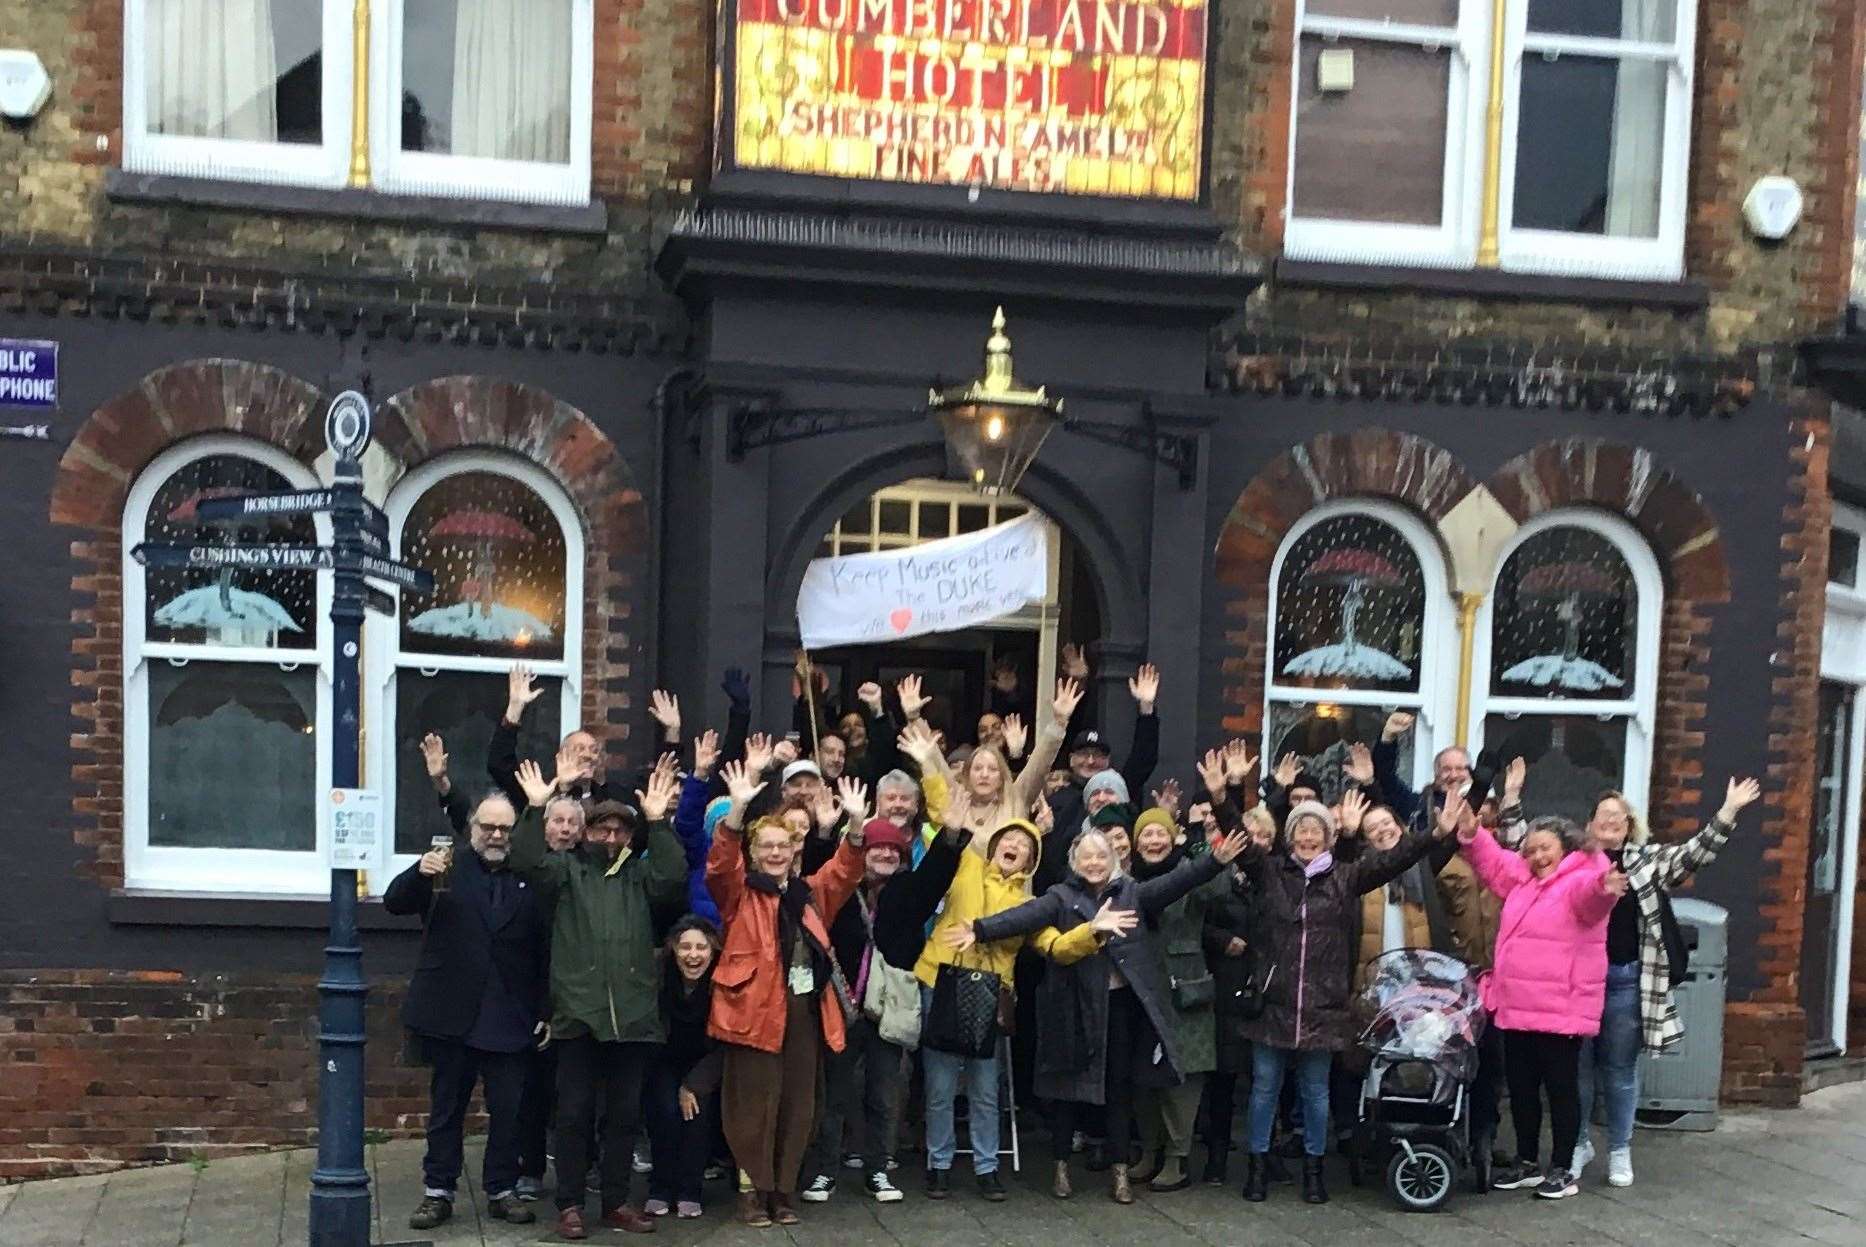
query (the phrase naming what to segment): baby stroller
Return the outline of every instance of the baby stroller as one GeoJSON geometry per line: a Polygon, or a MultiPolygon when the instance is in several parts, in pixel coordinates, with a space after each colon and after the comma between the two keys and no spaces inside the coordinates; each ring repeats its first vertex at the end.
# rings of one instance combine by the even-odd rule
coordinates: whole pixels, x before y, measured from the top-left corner
{"type": "Polygon", "coordinates": [[[1422,948],[1392,951],[1370,962],[1368,982],[1354,1003],[1361,1045],[1371,1056],[1362,1084],[1350,1166],[1352,1180],[1359,1186],[1369,1169],[1384,1166],[1387,1190],[1403,1210],[1436,1212],[1448,1200],[1461,1173],[1488,1183],[1488,1157],[1472,1154],[1468,1092],[1478,1063],[1477,1044],[1486,1021],[1473,971],[1459,959],[1422,948]]]}

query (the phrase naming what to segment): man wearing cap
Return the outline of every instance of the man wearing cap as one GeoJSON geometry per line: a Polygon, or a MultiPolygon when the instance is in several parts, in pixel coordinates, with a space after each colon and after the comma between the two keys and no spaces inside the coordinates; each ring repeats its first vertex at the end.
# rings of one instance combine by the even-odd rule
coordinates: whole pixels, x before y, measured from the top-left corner
{"type": "Polygon", "coordinates": [[[672,755],[665,755],[652,773],[637,807],[612,798],[596,800],[589,808],[583,842],[576,850],[548,853],[542,813],[557,787],[529,760],[516,769],[530,806],[519,821],[512,852],[513,870],[536,886],[554,907],[550,977],[553,1037],[558,1054],[556,1169],[559,1238],[576,1240],[588,1237],[582,1216],[594,1118],[604,1119],[601,1159],[602,1223],[635,1234],[652,1232],[655,1224],[628,1203],[631,1159],[639,1126],[644,1069],[654,1047],[666,1039],[660,1004],[653,909],[682,904],[687,893],[686,858],[666,819],[678,788],[672,755]]]}
{"type": "Polygon", "coordinates": [[[1054,820],[1033,887],[1039,896],[1066,874],[1067,850],[1089,814],[1088,781],[1104,774],[1119,778],[1122,794],[1118,799],[1124,804],[1132,804],[1129,794],[1142,793],[1158,762],[1160,728],[1156,708],[1160,677],[1157,667],[1144,663],[1129,682],[1129,690],[1136,703],[1137,714],[1129,755],[1119,771],[1111,770],[1112,756],[1104,733],[1093,727],[1077,731],[1068,743],[1069,782],[1048,796],[1054,820]]]}
{"type": "MultiPolygon", "coordinates": [[[[848,1021],[844,1051],[830,1054],[826,1062],[824,1105],[806,1173],[814,1175],[800,1195],[805,1202],[826,1202],[836,1190],[845,1121],[855,1120],[859,1147],[850,1151],[866,1172],[865,1189],[878,1203],[900,1202],[904,1195],[890,1180],[887,1166],[898,1128],[903,1047],[882,1037],[884,1019],[864,1010],[848,1021]]],[[[909,848],[908,834],[891,819],[878,816],[863,824],[864,877],[851,902],[843,907],[830,929],[832,948],[858,1006],[868,1001],[871,978],[887,972],[882,956],[875,950],[874,917],[882,891],[898,876],[909,848]]],[[[833,854],[839,835],[812,837],[804,852],[806,874],[833,854]]]]}

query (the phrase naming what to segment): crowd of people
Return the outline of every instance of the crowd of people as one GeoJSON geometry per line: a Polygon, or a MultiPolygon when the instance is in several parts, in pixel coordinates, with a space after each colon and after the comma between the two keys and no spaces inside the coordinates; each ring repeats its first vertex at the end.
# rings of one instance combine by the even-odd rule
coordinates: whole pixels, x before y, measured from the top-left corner
{"type": "Polygon", "coordinates": [[[783,738],[753,731],[749,680],[727,672],[728,724],[687,736],[677,697],[657,690],[650,707],[663,753],[632,781],[608,774],[603,743],[586,728],[568,733],[551,763],[517,757],[519,730],[540,686],[518,665],[488,753],[489,792],[474,804],[452,784],[444,741],[421,744],[451,832],[390,884],[384,907],[423,918],[424,940],[402,1011],[413,1057],[432,1070],[423,1196],[409,1225],[431,1229],[453,1216],[470,1101],[480,1089],[488,1125],[481,1180],[492,1218],[531,1224],[550,1165],[559,1238],[585,1239],[588,1186],[597,1186],[600,1225],[645,1234],[663,1217],[702,1217],[708,1181],[737,1185],[735,1215],[749,1226],[790,1225],[849,1180],[880,1204],[902,1201],[902,1159],[919,1145],[926,1198],[951,1198],[958,1159],[967,1154],[979,1199],[1001,1201],[1005,1094],[1049,1125],[1052,1195],[1072,1198],[1078,1162],[1106,1177],[1113,1201],[1229,1182],[1240,1078],[1245,1083],[1241,1196],[1263,1202],[1299,1156],[1301,1199],[1326,1203],[1325,1157],[1354,1127],[1357,1058],[1350,1002],[1371,960],[1395,949],[1437,949],[1479,971],[1487,1015],[1469,1096],[1474,1148],[1495,1149],[1506,1094],[1516,1147],[1498,1160],[1493,1185],[1554,1200],[1575,1194],[1595,1152],[1589,1120],[1603,1109],[1608,1183],[1629,1186],[1638,1056],[1676,1045],[1683,1032],[1672,994],[1686,956],[1667,893],[1717,854],[1759,786],[1733,778],[1716,816],[1689,841],[1655,845],[1626,795],[1602,793],[1586,825],[1522,809],[1526,764],[1442,749],[1421,792],[1398,774],[1412,718],[1399,712],[1321,775],[1292,753],[1264,774],[1246,744],[1233,740],[1195,760],[1196,778],[1148,789],[1158,762],[1158,670],[1143,665],[1128,684],[1137,710],[1130,752],[1118,769],[1100,731],[1084,721],[1082,656],[1073,649],[1047,702],[1018,705],[1016,674],[1001,670],[972,740],[956,745],[931,725],[921,679],[863,685],[841,715],[802,667],[796,729],[783,738]]]}

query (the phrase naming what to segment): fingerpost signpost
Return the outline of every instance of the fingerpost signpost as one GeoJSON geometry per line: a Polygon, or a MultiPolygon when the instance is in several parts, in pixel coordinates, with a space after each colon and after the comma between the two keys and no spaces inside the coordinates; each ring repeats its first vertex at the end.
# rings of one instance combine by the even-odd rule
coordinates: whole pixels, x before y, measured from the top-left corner
{"type": "MultiPolygon", "coordinates": [[[[332,574],[333,703],[337,729],[330,735],[332,786],[339,790],[355,790],[359,776],[360,690],[359,666],[361,630],[368,609],[394,614],[397,599],[366,582],[372,578],[424,593],[433,589],[431,574],[389,558],[386,516],[364,497],[360,459],[370,440],[371,414],[367,398],[349,390],[334,399],[324,424],[327,445],[336,462],[329,488],[201,500],[197,509],[202,522],[245,521],[318,512],[330,515],[331,545],[141,543],[131,553],[142,566],[272,570],[328,569],[332,574]]],[[[357,874],[353,864],[331,869],[330,930],[324,970],[319,983],[318,1157],[311,1179],[309,1241],[312,1247],[369,1247],[371,1221],[369,1177],[363,1162],[365,987],[356,915],[357,874]]]]}

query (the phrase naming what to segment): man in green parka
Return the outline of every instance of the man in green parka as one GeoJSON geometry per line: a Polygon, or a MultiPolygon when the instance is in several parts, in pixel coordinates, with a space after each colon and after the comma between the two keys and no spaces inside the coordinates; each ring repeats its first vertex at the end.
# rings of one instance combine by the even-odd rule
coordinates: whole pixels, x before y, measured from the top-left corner
{"type": "Polygon", "coordinates": [[[555,790],[532,761],[520,765],[518,779],[530,804],[518,823],[511,854],[511,868],[534,884],[554,907],[551,944],[552,1040],[558,1047],[556,1166],[559,1238],[586,1238],[582,1215],[594,1119],[602,1116],[601,1201],[603,1225],[635,1233],[653,1232],[653,1222],[628,1203],[628,1192],[646,1063],[666,1034],[660,1011],[653,909],[684,903],[688,882],[683,848],[666,820],[678,788],[672,755],[666,755],[651,774],[646,792],[637,792],[638,808],[608,797],[590,805],[583,845],[563,853],[547,852],[541,811],[555,790]]]}

